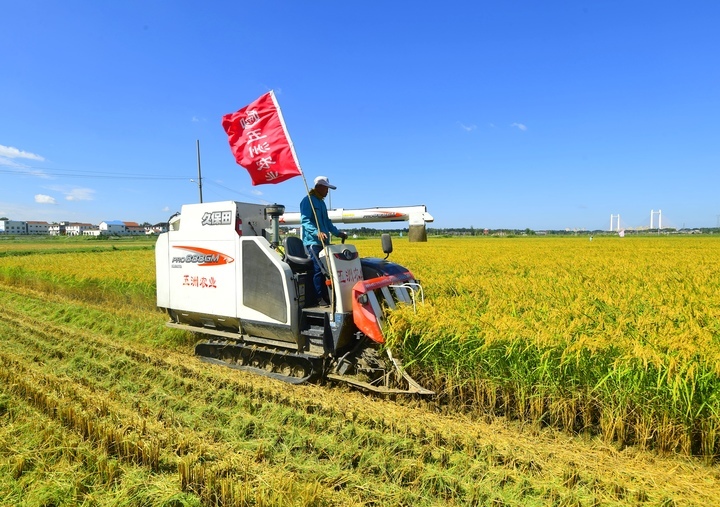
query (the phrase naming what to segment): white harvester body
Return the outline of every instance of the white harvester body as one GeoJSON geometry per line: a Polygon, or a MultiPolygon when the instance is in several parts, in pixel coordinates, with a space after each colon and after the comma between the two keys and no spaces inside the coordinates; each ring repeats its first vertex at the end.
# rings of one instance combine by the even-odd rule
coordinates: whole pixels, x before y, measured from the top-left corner
{"type": "Polygon", "coordinates": [[[298,251],[298,238],[286,238],[284,255],[276,238],[266,238],[271,230],[277,230],[278,207],[227,201],[184,205],[180,214],[170,219],[168,232],[159,235],[156,246],[157,305],[171,316],[168,325],[206,336],[196,347],[196,353],[207,360],[297,383],[319,377],[328,377],[380,392],[429,392],[411,381],[409,390],[388,385],[391,369],[400,378],[412,381],[393,358],[389,363],[375,352],[384,341],[382,332],[383,312],[393,308],[397,302],[414,302],[412,295],[417,284],[411,273],[401,266],[381,259],[361,259],[353,244],[330,245],[322,251],[321,260],[326,267],[331,291],[331,307],[305,307],[305,287],[311,287],[312,264],[300,244],[300,257],[289,256],[290,240],[294,240],[293,250],[298,251]]]}

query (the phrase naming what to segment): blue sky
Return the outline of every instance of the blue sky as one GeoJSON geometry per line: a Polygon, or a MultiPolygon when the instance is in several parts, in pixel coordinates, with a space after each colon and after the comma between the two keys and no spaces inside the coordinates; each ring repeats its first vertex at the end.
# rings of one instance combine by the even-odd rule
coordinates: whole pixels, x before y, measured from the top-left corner
{"type": "Polygon", "coordinates": [[[246,171],[235,164],[220,122],[222,115],[238,110],[269,90],[274,89],[307,180],[325,174],[339,189],[331,193],[331,206],[347,208],[426,205],[437,227],[564,229],[608,229],[611,215],[621,215],[621,227],[649,226],[651,210],[662,210],[663,224],[676,227],[715,227],[720,221],[720,3],[713,1],[555,1],[517,0],[428,2],[416,1],[138,1],[111,2],[27,0],[3,3],[0,36],[0,215],[16,220],[78,221],[96,223],[105,220],[163,222],[184,203],[198,202],[196,143],[200,142],[204,201],[223,200],[281,204],[296,212],[305,189],[301,178],[253,187],[246,171]]]}

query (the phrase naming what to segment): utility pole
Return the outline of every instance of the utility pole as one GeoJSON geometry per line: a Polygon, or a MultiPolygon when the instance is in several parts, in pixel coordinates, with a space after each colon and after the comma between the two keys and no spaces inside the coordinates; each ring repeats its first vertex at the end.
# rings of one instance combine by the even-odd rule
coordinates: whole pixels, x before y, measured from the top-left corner
{"type": "Polygon", "coordinates": [[[196,140],[197,159],[198,175],[199,202],[203,204],[202,185],[201,167],[200,158],[200,153],[199,140],[196,140]]]}

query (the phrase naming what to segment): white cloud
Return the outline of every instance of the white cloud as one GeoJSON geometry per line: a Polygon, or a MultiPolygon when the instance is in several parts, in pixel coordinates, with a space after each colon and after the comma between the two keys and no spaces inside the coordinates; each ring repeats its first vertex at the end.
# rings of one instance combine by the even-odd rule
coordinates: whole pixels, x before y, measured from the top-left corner
{"type": "Polygon", "coordinates": [[[47,195],[41,194],[36,194],[34,197],[36,203],[43,204],[56,204],[56,200],[52,197],[47,195]]]}
{"type": "Polygon", "coordinates": [[[527,126],[521,123],[513,123],[509,126],[513,127],[517,127],[517,128],[522,131],[526,131],[527,130],[527,126]]]}
{"type": "Polygon", "coordinates": [[[96,191],[90,188],[72,187],[68,185],[48,185],[42,188],[64,194],[66,200],[71,201],[89,201],[94,200],[94,195],[96,191]]]}
{"type": "Polygon", "coordinates": [[[165,212],[169,212],[170,210],[169,206],[166,206],[162,208],[162,211],[165,212]]]}
{"type": "Polygon", "coordinates": [[[45,160],[42,156],[17,149],[17,148],[0,145],[0,157],[9,159],[18,158],[40,161],[44,161],[45,160]]]}
{"type": "Polygon", "coordinates": [[[469,132],[474,130],[478,127],[474,124],[468,125],[462,124],[464,123],[459,122],[459,126],[460,125],[462,129],[469,132]]]}
{"type": "Polygon", "coordinates": [[[90,189],[86,188],[75,188],[66,192],[66,196],[65,199],[69,201],[81,201],[94,200],[94,196],[95,190],[90,189]]]}

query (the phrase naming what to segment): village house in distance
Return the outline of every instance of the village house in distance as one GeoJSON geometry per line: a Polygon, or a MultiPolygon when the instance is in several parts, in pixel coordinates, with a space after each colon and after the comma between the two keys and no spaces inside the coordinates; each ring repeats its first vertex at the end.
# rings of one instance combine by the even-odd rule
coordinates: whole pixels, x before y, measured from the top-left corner
{"type": "Polygon", "coordinates": [[[153,225],[148,224],[140,225],[135,222],[128,222],[116,220],[102,222],[98,225],[83,223],[63,221],[58,223],[51,223],[39,221],[18,221],[2,218],[0,222],[0,235],[20,235],[81,236],[133,236],[159,234],[168,230],[168,223],[160,223],[153,225]]]}

